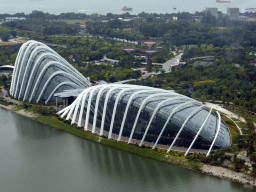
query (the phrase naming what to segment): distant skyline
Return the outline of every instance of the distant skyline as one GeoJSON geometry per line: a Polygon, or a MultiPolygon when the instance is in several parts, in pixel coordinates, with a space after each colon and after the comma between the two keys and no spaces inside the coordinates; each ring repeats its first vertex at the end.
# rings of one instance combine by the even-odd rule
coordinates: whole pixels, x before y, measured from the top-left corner
{"type": "Polygon", "coordinates": [[[53,14],[58,14],[68,12],[74,12],[78,13],[78,10],[85,10],[79,12],[89,14],[94,13],[105,14],[110,12],[114,14],[120,14],[125,12],[121,10],[124,6],[133,8],[132,14],[137,14],[142,12],[153,13],[171,13],[184,12],[182,11],[193,13],[196,11],[203,11],[207,7],[216,7],[225,14],[228,7],[236,7],[240,8],[241,12],[245,12],[245,8],[256,8],[256,0],[232,0],[231,3],[216,3],[216,0],[154,0],[92,0],[26,0],[6,0],[0,0],[0,13],[6,13],[13,14],[19,12],[30,13],[34,10],[44,11],[53,14]],[[176,10],[173,9],[175,6],[176,10]]]}

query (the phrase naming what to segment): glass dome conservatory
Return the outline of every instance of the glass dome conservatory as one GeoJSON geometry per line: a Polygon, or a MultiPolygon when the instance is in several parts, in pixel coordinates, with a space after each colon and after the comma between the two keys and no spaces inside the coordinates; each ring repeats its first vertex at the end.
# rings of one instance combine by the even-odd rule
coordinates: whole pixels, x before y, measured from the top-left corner
{"type": "Polygon", "coordinates": [[[153,143],[153,148],[163,145],[168,145],[168,152],[175,146],[188,148],[187,152],[192,148],[208,150],[228,148],[231,144],[231,137],[227,126],[221,119],[219,113],[212,112],[212,109],[208,109],[205,105],[191,98],[178,94],[173,91],[169,91],[150,87],[133,85],[113,84],[105,84],[87,88],[83,91],[72,104],[59,112],[62,118],[72,119],[72,124],[76,122],[79,127],[84,127],[84,130],[89,130],[93,133],[98,132],[101,136],[107,133],[109,138],[126,141],[131,144],[134,140],[139,141],[139,146],[148,143],[153,143]]]}
{"type": "Polygon", "coordinates": [[[15,98],[25,100],[40,102],[49,102],[53,101],[53,95],[64,90],[75,89],[84,89],[92,84],[70,64],[65,60],[58,54],[53,50],[47,46],[39,42],[31,40],[23,44],[20,49],[15,62],[12,80],[10,90],[10,94],[15,98]]]}

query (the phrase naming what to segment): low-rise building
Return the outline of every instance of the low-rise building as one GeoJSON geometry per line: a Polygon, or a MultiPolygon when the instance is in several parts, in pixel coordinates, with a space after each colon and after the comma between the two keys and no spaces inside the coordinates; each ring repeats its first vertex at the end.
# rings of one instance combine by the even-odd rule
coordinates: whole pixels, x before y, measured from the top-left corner
{"type": "Polygon", "coordinates": [[[17,21],[22,20],[26,20],[26,18],[24,17],[6,17],[5,22],[17,21]]]}
{"type": "Polygon", "coordinates": [[[211,14],[211,15],[216,17],[217,19],[218,15],[218,8],[211,7],[207,7],[209,8],[206,8],[206,15],[209,11],[211,14]]]}
{"type": "Polygon", "coordinates": [[[249,63],[249,65],[256,67],[256,63],[249,63]]]}

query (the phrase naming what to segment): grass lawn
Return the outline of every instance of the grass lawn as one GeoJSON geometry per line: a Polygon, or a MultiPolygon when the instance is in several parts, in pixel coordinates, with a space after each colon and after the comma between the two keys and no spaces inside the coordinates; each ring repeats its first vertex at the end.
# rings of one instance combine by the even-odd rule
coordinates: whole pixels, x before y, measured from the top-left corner
{"type": "Polygon", "coordinates": [[[239,135],[238,134],[237,132],[232,129],[229,129],[231,135],[232,141],[234,140],[235,136],[239,135]]]}
{"type": "Polygon", "coordinates": [[[10,110],[14,111],[18,111],[22,109],[25,109],[21,106],[17,105],[10,110]]]}
{"type": "Polygon", "coordinates": [[[7,45],[14,45],[18,43],[13,42],[0,42],[0,46],[7,45]]]}
{"type": "Polygon", "coordinates": [[[239,127],[242,128],[246,128],[246,123],[240,122],[236,122],[239,127]]]}
{"type": "Polygon", "coordinates": [[[34,111],[29,108],[28,108],[24,110],[25,112],[36,113],[38,113],[34,111]]]}

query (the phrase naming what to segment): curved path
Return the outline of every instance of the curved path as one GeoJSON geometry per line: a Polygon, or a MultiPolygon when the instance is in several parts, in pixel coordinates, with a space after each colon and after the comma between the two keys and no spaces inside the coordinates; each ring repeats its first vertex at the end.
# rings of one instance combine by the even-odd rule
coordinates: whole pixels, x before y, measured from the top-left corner
{"type": "MultiPolygon", "coordinates": [[[[246,121],[243,117],[239,116],[236,114],[232,112],[227,110],[228,109],[223,108],[217,104],[210,103],[206,102],[205,105],[221,112],[225,114],[229,119],[234,118],[235,118],[242,122],[246,123],[246,121]]],[[[256,123],[254,123],[255,128],[256,127],[256,123]]],[[[240,133],[241,133],[240,127],[239,129],[240,133]]],[[[234,121],[233,122],[238,126],[234,121]]]]}
{"type": "Polygon", "coordinates": [[[216,104],[205,102],[205,105],[221,112],[225,114],[230,118],[234,118],[238,119],[242,122],[246,122],[246,121],[243,117],[239,116],[236,114],[227,110],[228,109],[223,108],[217,104],[216,104]]]}

